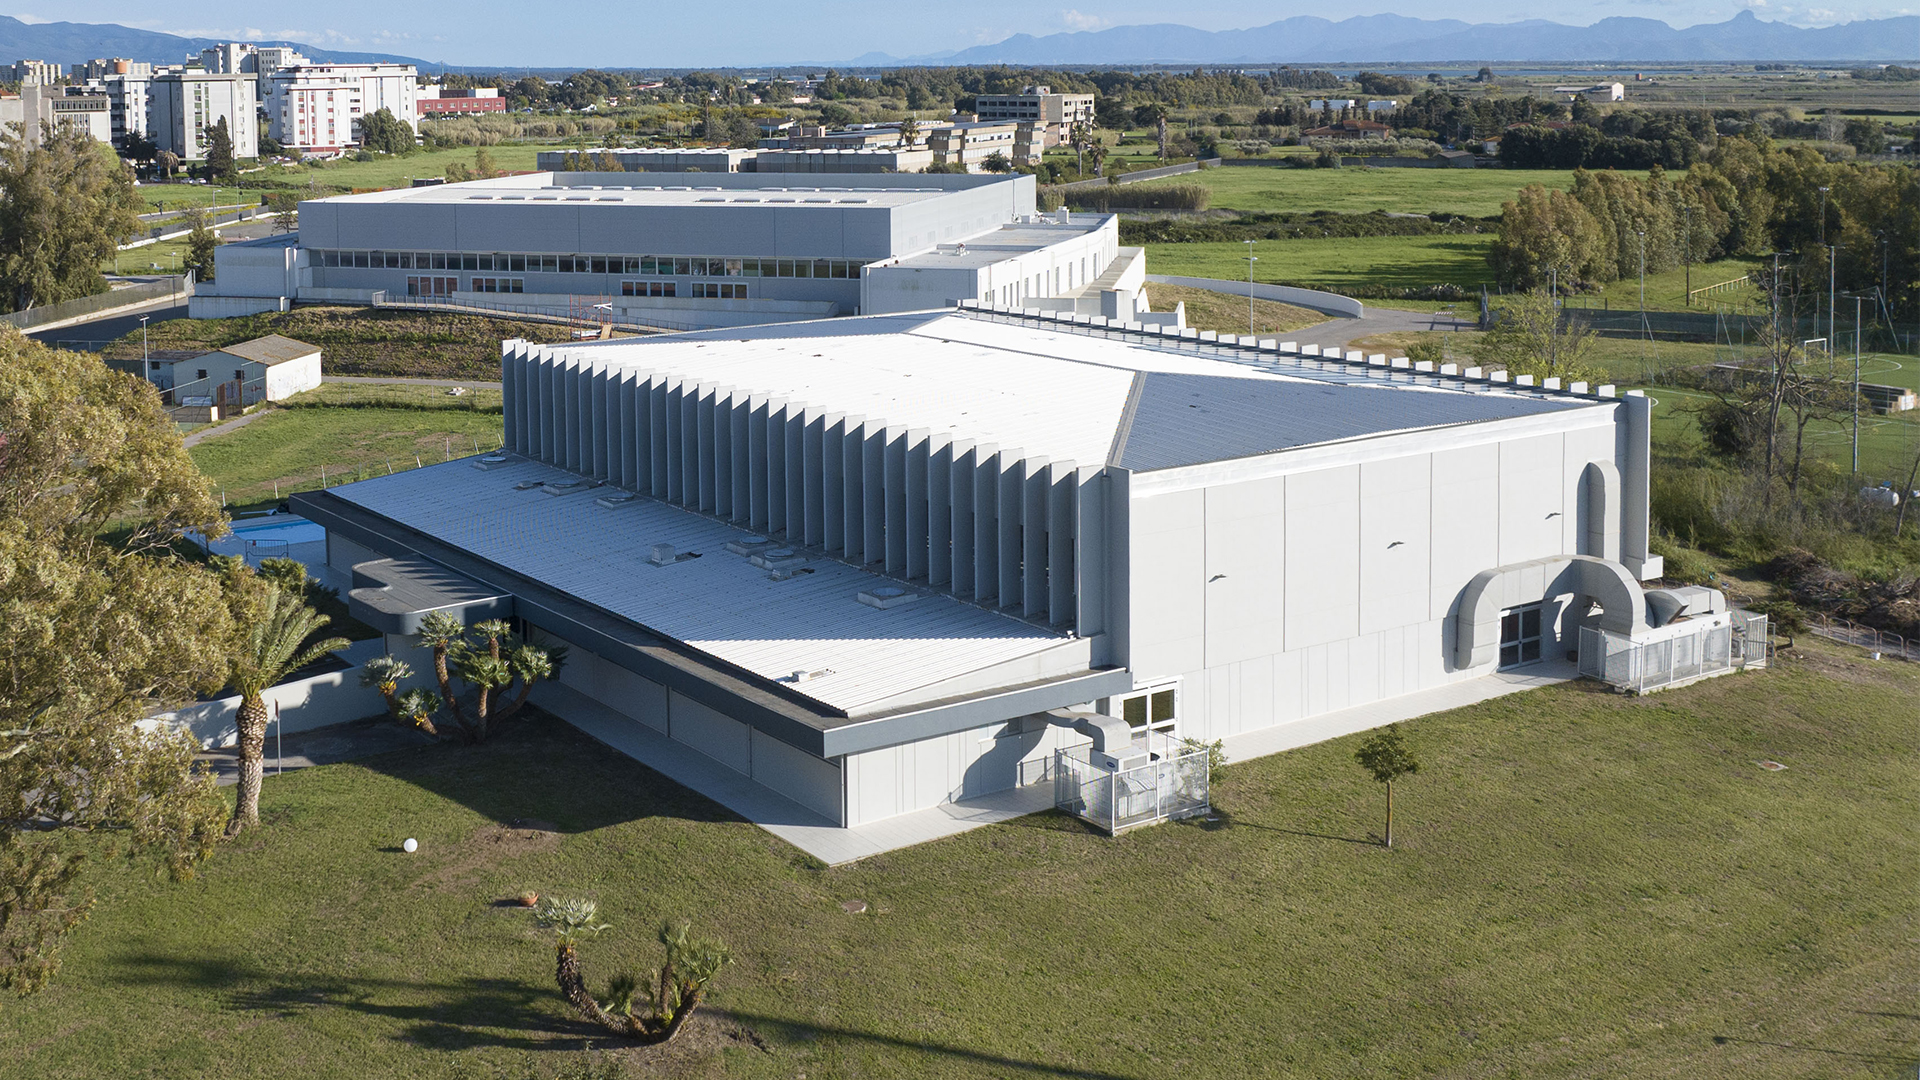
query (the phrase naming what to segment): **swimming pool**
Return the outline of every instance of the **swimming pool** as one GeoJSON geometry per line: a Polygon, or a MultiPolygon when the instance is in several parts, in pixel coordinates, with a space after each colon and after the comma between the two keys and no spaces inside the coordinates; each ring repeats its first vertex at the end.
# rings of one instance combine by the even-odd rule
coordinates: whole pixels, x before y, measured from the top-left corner
{"type": "Polygon", "coordinates": [[[278,515],[271,518],[235,521],[230,528],[234,539],[256,542],[263,541],[296,544],[324,542],[327,533],[323,527],[303,518],[278,515]]]}

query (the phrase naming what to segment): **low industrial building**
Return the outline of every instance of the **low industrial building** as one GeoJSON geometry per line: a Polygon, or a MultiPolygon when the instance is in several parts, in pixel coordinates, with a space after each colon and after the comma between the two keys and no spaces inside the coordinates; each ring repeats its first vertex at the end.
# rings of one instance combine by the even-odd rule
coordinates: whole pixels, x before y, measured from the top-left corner
{"type": "Polygon", "coordinates": [[[164,401],[171,406],[209,410],[204,417],[191,418],[208,422],[222,418],[223,412],[243,408],[265,401],[279,401],[319,386],[322,381],[322,351],[319,347],[280,335],[269,335],[210,352],[153,358],[148,364],[147,378],[162,392],[164,401]]]}
{"type": "Polygon", "coordinates": [[[1642,590],[1662,564],[1648,549],[1649,399],[1583,383],[1534,385],[1496,373],[1084,317],[960,310],[689,334],[574,346],[503,345],[504,450],[294,497],[294,510],[327,529],[328,572],[398,656],[413,657],[418,618],[434,609],[510,618],[527,638],[570,647],[561,678],[574,703],[610,718],[602,737],[694,751],[713,768],[684,774],[724,802],[751,787],[781,820],[853,831],[1049,779],[1069,751],[1124,772],[1167,738],[1221,739],[1238,755],[1356,722],[1345,712],[1526,669],[1572,674],[1569,655],[1621,672],[1652,657],[1733,669],[1747,624],[1710,590],[1642,590]]]}
{"type": "Polygon", "coordinates": [[[216,275],[190,302],[195,317],[218,317],[284,309],[297,302],[460,304],[565,316],[585,302],[603,304],[610,321],[669,329],[742,325],[953,306],[962,299],[1147,319],[1140,297],[1145,255],[1119,246],[1117,218],[1106,215],[1037,214],[1033,177],[889,174],[790,177],[774,174],[539,173],[304,201],[297,235],[223,245],[216,253],[216,275]]]}
{"type": "Polygon", "coordinates": [[[438,88],[435,96],[420,96],[416,103],[419,114],[423,117],[473,115],[489,113],[505,113],[506,101],[497,88],[469,88],[457,90],[438,88]]]}
{"type": "Polygon", "coordinates": [[[666,173],[696,172],[711,173],[731,173],[751,171],[757,151],[720,147],[668,147],[664,148],[612,148],[538,152],[535,165],[539,170],[558,173],[588,169],[595,166],[607,171],[666,173]]]}

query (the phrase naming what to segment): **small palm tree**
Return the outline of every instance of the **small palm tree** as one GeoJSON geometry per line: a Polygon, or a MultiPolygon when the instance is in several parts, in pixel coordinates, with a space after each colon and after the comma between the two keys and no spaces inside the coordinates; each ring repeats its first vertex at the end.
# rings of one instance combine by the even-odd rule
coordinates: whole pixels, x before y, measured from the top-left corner
{"type": "Polygon", "coordinates": [[[395,707],[397,718],[436,738],[439,733],[431,718],[440,708],[441,702],[438,696],[428,689],[415,687],[399,695],[395,707]]]}
{"type": "Polygon", "coordinates": [[[534,911],[536,924],[556,934],[556,981],[564,997],[588,1020],[608,1030],[647,1045],[668,1042],[681,1031],[722,969],[733,962],[731,954],[718,939],[693,936],[687,924],[664,924],[657,935],[667,954],[655,980],[642,980],[637,973],[621,973],[610,980],[606,1002],[598,1001],[588,989],[577,951],[583,938],[610,928],[597,922],[597,904],[586,899],[545,900],[534,911]]]}
{"type": "Polygon", "coordinates": [[[331,621],[305,605],[299,598],[269,584],[261,609],[230,661],[230,685],[242,697],[236,718],[238,733],[239,780],[235,808],[225,833],[230,837],[237,835],[248,825],[258,824],[258,799],[263,776],[264,741],[270,715],[263,693],[291,673],[350,644],[346,638],[333,637],[308,644],[308,640],[331,621]]]}
{"type": "Polygon", "coordinates": [[[464,718],[452,688],[449,661],[450,654],[464,641],[465,627],[457,618],[444,612],[432,612],[422,619],[418,634],[421,644],[432,650],[435,677],[445,708],[464,726],[464,718]]]}

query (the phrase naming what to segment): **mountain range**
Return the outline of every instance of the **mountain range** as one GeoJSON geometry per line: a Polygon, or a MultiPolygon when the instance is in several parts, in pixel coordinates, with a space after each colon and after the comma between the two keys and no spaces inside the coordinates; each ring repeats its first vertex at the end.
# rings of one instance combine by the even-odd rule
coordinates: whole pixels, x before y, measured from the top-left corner
{"type": "MultiPolygon", "coordinates": [[[[219,43],[219,39],[199,39],[114,25],[64,22],[26,23],[12,17],[0,16],[0,58],[10,60],[28,58],[71,65],[98,58],[124,58],[142,62],[176,64],[206,48],[219,43]]],[[[379,53],[326,50],[291,41],[262,41],[255,44],[292,46],[315,61],[342,63],[391,62],[416,64],[421,67],[436,66],[413,58],[379,53]]]]}
{"type": "Polygon", "coordinates": [[[901,64],[1058,66],[1148,64],[1370,63],[1790,61],[1913,62],[1920,58],[1920,16],[1865,20],[1818,29],[1760,20],[1749,10],[1724,22],[1677,29],[1657,20],[1614,16],[1581,28],[1538,19],[1504,24],[1475,24],[1449,19],[1430,20],[1390,14],[1354,17],[1339,21],[1304,15],[1249,29],[1212,32],[1175,24],[1136,25],[1037,36],[1019,33],[997,43],[929,56],[898,58],[872,52],[853,61],[867,67],[901,64]]]}

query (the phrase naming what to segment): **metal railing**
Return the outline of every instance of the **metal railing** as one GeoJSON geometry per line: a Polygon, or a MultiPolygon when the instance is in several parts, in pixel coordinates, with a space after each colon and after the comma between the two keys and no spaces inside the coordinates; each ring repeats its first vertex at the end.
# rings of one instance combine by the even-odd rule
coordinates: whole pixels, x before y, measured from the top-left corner
{"type": "Polygon", "coordinates": [[[1735,610],[1731,624],[1702,623],[1697,631],[1647,642],[1634,642],[1629,636],[1592,626],[1580,628],[1579,673],[1631,692],[1647,692],[1734,670],[1766,666],[1772,653],[1767,616],[1735,610]]]}
{"type": "Polygon", "coordinates": [[[1920,642],[1914,642],[1899,634],[1858,624],[1846,619],[1815,611],[1808,616],[1808,629],[1819,636],[1883,655],[1892,655],[1909,661],[1920,661],[1920,642]]]}
{"type": "Polygon", "coordinates": [[[1208,750],[1204,748],[1189,749],[1161,736],[1153,737],[1162,744],[1146,764],[1132,769],[1110,771],[1098,767],[1089,759],[1090,743],[1054,751],[1055,806],[1082,819],[1113,835],[1130,828],[1199,815],[1210,809],[1208,750]]]}

